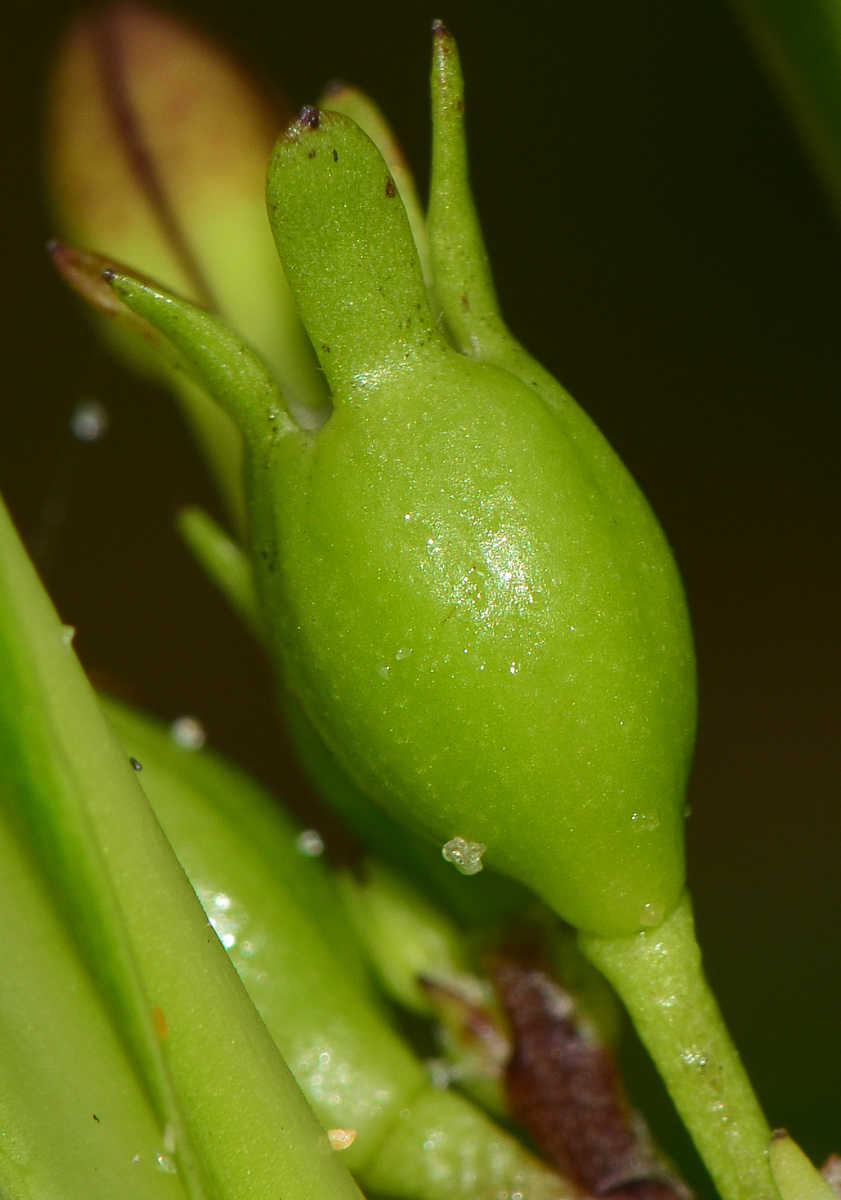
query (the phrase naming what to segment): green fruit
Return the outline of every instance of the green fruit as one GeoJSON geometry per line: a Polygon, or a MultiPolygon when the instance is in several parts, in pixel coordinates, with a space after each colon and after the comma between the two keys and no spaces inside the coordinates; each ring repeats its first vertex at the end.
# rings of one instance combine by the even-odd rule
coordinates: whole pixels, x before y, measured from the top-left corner
{"type": "Polygon", "coordinates": [[[326,743],[369,795],[442,844],[456,838],[486,845],[485,862],[531,885],[572,924],[611,936],[658,924],[675,906],[683,885],[682,824],[695,714],[692,644],[681,585],[666,541],[638,488],[590,421],[567,396],[553,405],[511,372],[466,358],[448,345],[432,317],[406,217],[378,150],[348,119],[309,110],[277,146],[269,169],[269,212],[285,271],[333,392],[335,412],[317,437],[299,433],[281,441],[273,470],[272,523],[258,534],[258,576],[286,678],[326,743]]]}

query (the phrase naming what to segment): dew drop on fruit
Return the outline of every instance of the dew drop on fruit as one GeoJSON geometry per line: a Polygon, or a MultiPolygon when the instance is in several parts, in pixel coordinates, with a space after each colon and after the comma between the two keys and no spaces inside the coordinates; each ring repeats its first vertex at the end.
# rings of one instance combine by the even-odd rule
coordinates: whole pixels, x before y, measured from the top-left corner
{"type": "Polygon", "coordinates": [[[465,875],[475,875],[483,869],[482,856],[488,847],[480,842],[472,842],[456,836],[442,847],[442,857],[454,865],[459,872],[465,875]]]}

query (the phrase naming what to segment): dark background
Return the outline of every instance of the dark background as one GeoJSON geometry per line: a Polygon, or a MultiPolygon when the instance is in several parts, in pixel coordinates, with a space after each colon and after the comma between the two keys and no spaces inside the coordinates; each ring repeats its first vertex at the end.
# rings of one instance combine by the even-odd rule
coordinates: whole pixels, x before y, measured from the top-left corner
{"type": "MultiPolygon", "coordinates": [[[[697,636],[701,683],[701,725],[688,828],[690,873],[709,973],[772,1124],[784,1124],[817,1161],[841,1145],[841,934],[839,750],[838,526],[839,388],[841,381],[841,238],[808,164],[727,6],[714,0],[521,1],[513,6],[446,0],[323,0],[318,5],[260,0],[195,0],[171,6],[200,20],[282,84],[295,105],[315,99],[324,80],[338,75],[367,89],[387,110],[425,187],[429,142],[427,91],[430,18],[443,17],[459,38],[466,72],[474,185],[504,306],[513,329],[589,411],[636,475],[667,530],[686,580],[697,636]]],[[[213,740],[281,789],[288,770],[272,717],[269,683],[257,653],[180,547],[170,527],[174,506],[189,498],[214,506],[210,486],[167,397],[127,377],[99,348],[41,251],[50,230],[39,196],[40,95],[50,50],[76,5],[70,0],[38,0],[5,8],[2,71],[2,397],[0,401],[0,486],[24,535],[34,532],[46,500],[75,471],[68,512],[45,574],[85,664],[129,688],[135,699],[168,719],[184,711],[201,715],[213,740]],[[87,394],[98,397],[112,412],[112,431],[101,445],[80,448],[66,432],[70,409],[87,394]]],[[[668,1111],[630,1041],[634,1087],[667,1141],[682,1154],[668,1111]]]]}

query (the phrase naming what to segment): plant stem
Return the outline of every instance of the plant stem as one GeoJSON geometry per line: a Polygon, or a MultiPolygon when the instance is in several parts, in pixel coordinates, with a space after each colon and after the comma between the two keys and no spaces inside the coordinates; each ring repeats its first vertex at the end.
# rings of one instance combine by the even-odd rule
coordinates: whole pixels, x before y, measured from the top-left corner
{"type": "Polygon", "coordinates": [[[780,1200],[769,1162],[770,1131],[703,972],[689,897],[685,894],[677,908],[658,928],[620,939],[580,934],[581,949],[611,982],[622,999],[712,1177],[723,1200],[780,1200]]]}

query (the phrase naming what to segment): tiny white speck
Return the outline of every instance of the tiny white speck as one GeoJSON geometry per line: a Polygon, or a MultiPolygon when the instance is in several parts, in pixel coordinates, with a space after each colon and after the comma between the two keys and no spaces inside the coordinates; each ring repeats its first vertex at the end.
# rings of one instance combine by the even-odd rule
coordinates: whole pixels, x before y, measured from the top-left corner
{"type": "Polygon", "coordinates": [[[173,720],[170,726],[170,736],[173,742],[185,749],[198,750],[206,743],[206,732],[198,719],[188,715],[182,715],[173,720]]]}
{"type": "Polygon", "coordinates": [[[318,831],[314,829],[308,829],[300,833],[297,837],[295,843],[295,847],[299,854],[309,857],[317,857],[324,853],[325,845],[322,837],[318,831]]]}
{"type": "Polygon", "coordinates": [[[78,403],[72,411],[69,424],[71,432],[80,442],[94,442],[101,439],[107,431],[109,423],[109,414],[102,404],[93,399],[87,399],[78,403]]]}

